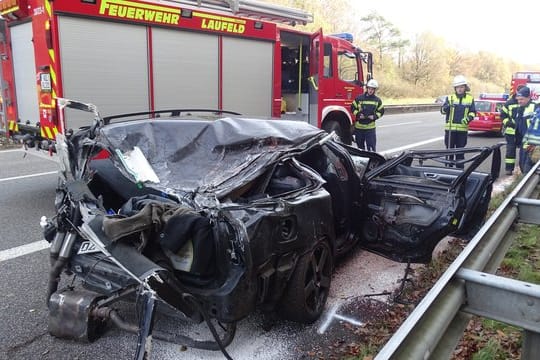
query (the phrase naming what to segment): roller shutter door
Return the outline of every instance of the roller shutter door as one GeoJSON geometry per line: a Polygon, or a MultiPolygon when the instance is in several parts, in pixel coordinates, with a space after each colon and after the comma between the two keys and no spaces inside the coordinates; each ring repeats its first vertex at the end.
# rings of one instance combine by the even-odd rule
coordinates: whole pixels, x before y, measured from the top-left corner
{"type": "Polygon", "coordinates": [[[29,120],[33,126],[39,119],[39,106],[36,80],[35,59],[33,43],[32,25],[30,21],[28,23],[17,25],[10,28],[14,70],[15,89],[16,91],[18,117],[23,123],[29,120]]]}
{"type": "Polygon", "coordinates": [[[223,109],[240,112],[244,115],[263,116],[271,116],[272,87],[273,69],[273,43],[253,40],[223,37],[223,109]]]}
{"type": "MultiPolygon", "coordinates": [[[[59,21],[59,29],[63,95],[67,98],[95,104],[98,108],[102,116],[128,112],[149,111],[148,78],[148,57],[146,28],[142,26],[60,16],[59,21]]],[[[69,110],[66,114],[67,128],[76,128],[89,123],[89,118],[78,111],[69,110]]]]}
{"type": "Polygon", "coordinates": [[[218,109],[218,93],[219,89],[218,64],[218,39],[217,35],[200,34],[189,32],[157,28],[152,28],[152,42],[154,97],[154,103],[155,109],[201,108],[218,109]]]}

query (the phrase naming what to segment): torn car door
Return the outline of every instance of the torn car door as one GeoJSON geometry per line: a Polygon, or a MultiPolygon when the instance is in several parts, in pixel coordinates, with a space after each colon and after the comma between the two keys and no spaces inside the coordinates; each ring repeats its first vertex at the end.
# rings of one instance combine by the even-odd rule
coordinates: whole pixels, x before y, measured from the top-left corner
{"type": "Polygon", "coordinates": [[[370,172],[366,177],[366,189],[363,201],[365,213],[362,217],[361,232],[361,246],[397,261],[419,263],[429,262],[434,248],[447,234],[468,228],[474,218],[483,219],[491,196],[492,175],[473,171],[492,153],[493,148],[470,148],[458,150],[416,151],[405,153],[370,172]],[[465,170],[448,167],[432,166],[434,162],[444,163],[444,159],[461,151],[472,155],[465,170]],[[416,159],[419,165],[412,165],[416,159]]]}

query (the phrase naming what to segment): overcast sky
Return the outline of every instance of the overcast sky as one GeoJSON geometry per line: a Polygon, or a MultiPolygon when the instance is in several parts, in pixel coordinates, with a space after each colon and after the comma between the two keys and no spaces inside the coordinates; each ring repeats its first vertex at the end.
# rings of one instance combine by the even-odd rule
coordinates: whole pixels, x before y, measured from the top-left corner
{"type": "Polygon", "coordinates": [[[511,1],[499,2],[480,0],[457,0],[451,1],[431,0],[376,0],[369,2],[358,0],[353,0],[355,4],[362,7],[361,16],[366,15],[373,10],[398,27],[406,39],[413,39],[415,34],[425,31],[429,31],[444,38],[451,46],[468,51],[486,50],[524,64],[540,64],[540,0],[534,1],[511,1]]]}

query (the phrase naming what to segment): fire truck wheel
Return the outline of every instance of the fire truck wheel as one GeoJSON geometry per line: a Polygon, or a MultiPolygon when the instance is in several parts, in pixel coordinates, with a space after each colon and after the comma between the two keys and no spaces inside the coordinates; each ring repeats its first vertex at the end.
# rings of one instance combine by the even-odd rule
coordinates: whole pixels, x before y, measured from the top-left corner
{"type": "Polygon", "coordinates": [[[346,144],[350,144],[351,139],[348,139],[347,133],[345,132],[337,121],[333,120],[329,120],[323,123],[323,130],[324,130],[329,133],[333,132],[333,131],[338,135],[342,142],[346,144]]]}

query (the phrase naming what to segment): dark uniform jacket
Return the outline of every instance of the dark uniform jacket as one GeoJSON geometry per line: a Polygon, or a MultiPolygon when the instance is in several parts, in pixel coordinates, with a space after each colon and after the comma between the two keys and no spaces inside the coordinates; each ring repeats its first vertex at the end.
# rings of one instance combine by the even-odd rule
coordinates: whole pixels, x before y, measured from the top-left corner
{"type": "Polygon", "coordinates": [[[524,106],[517,106],[513,108],[511,113],[511,117],[515,122],[515,126],[516,144],[521,145],[521,140],[526,132],[532,118],[536,110],[540,105],[529,100],[529,102],[524,106]]]}
{"type": "Polygon", "coordinates": [[[382,100],[374,94],[369,96],[366,92],[358,96],[354,100],[351,105],[351,110],[356,120],[355,124],[355,128],[360,129],[375,129],[375,121],[384,115],[384,108],[382,104],[382,100]],[[369,115],[374,115],[374,119],[369,119],[369,115]],[[360,118],[360,114],[364,114],[364,118],[360,118]]]}
{"type": "Polygon", "coordinates": [[[501,109],[500,113],[501,119],[503,126],[505,135],[515,135],[515,120],[511,117],[514,108],[519,106],[515,94],[509,99],[507,100],[501,109]]]}

